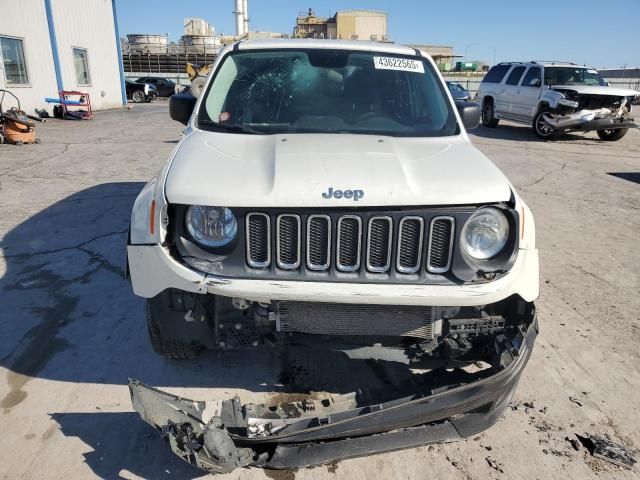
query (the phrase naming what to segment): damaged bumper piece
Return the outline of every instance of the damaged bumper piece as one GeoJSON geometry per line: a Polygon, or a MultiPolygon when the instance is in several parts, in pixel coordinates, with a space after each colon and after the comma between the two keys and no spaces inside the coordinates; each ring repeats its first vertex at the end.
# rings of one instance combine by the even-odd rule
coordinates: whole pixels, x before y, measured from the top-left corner
{"type": "Polygon", "coordinates": [[[209,401],[192,401],[149,387],[137,380],[131,380],[129,385],[133,406],[143,420],[158,429],[168,441],[173,452],[189,463],[211,473],[226,473],[239,467],[256,466],[275,469],[288,469],[321,464],[348,458],[414,447],[431,443],[450,442],[471,436],[492,426],[506,409],[529,357],[538,331],[534,308],[530,306],[521,323],[512,332],[494,336],[490,366],[474,374],[455,375],[450,368],[442,370],[441,375],[448,375],[446,384],[431,381],[417,382],[416,390],[409,394],[403,391],[398,398],[388,398],[381,402],[367,402],[366,394],[328,396],[273,406],[241,403],[239,398],[209,401]]]}
{"type": "MultiPolygon", "coordinates": [[[[622,102],[622,106],[618,108],[612,108],[584,109],[576,111],[567,111],[552,115],[548,114],[544,115],[544,120],[556,130],[567,130],[583,131],[606,130],[636,128],[640,128],[629,115],[625,108],[626,102],[622,102]]],[[[567,104],[562,104],[564,110],[568,109],[567,104]]],[[[579,102],[569,102],[577,106],[579,102]]]]}

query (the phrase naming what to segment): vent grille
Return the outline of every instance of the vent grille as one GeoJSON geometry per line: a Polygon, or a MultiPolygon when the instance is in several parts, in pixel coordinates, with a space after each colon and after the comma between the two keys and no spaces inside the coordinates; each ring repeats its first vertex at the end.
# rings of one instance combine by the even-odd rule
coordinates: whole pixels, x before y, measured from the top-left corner
{"type": "Polygon", "coordinates": [[[424,220],[420,217],[405,217],[401,219],[399,226],[397,257],[397,270],[401,273],[415,273],[420,269],[422,253],[422,247],[424,235],[424,220]]]}
{"type": "Polygon", "coordinates": [[[373,217],[369,222],[368,233],[367,256],[367,269],[372,272],[377,273],[381,273],[385,272],[389,269],[391,262],[391,248],[393,223],[391,217],[373,217]]]}
{"type": "Polygon", "coordinates": [[[352,272],[358,270],[360,266],[362,234],[362,221],[360,217],[356,216],[343,216],[338,220],[337,233],[337,240],[336,263],[338,270],[345,272],[352,272]]]}
{"type": "Polygon", "coordinates": [[[276,246],[277,264],[279,268],[287,270],[297,269],[300,265],[300,219],[298,215],[284,214],[277,217],[276,238],[276,246]]]}
{"type": "Polygon", "coordinates": [[[269,266],[271,262],[270,233],[270,217],[262,213],[249,213],[246,218],[247,263],[252,267],[257,268],[265,268],[269,266]]]}
{"type": "Polygon", "coordinates": [[[330,263],[331,235],[331,218],[325,215],[312,215],[308,217],[307,226],[307,266],[310,270],[319,271],[323,271],[329,268],[330,263]]]}
{"type": "Polygon", "coordinates": [[[455,221],[452,217],[437,217],[432,220],[430,228],[427,266],[427,270],[432,273],[442,273],[448,271],[451,263],[451,257],[453,244],[455,221]]]}
{"type": "Polygon", "coordinates": [[[277,327],[279,331],[288,332],[298,332],[312,334],[347,335],[382,335],[412,337],[427,339],[433,339],[433,307],[341,304],[306,302],[278,302],[277,327]]]}

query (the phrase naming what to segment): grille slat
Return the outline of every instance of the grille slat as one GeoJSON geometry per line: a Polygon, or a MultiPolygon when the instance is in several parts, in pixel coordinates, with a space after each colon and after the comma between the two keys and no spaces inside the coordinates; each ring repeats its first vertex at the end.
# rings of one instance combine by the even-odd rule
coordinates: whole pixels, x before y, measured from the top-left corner
{"type": "Polygon", "coordinates": [[[415,273],[421,268],[422,248],[424,233],[424,220],[420,217],[403,217],[400,222],[398,232],[397,269],[400,273],[415,273]]]}
{"type": "Polygon", "coordinates": [[[277,264],[279,268],[287,270],[297,269],[300,265],[300,218],[296,215],[284,214],[277,217],[276,232],[276,246],[277,264]]]}
{"type": "Polygon", "coordinates": [[[360,266],[362,235],[362,221],[359,216],[345,215],[338,219],[337,231],[336,264],[338,270],[345,272],[353,272],[358,270],[360,266]]]}
{"type": "Polygon", "coordinates": [[[369,220],[367,250],[367,269],[372,272],[377,273],[382,273],[390,269],[391,257],[392,227],[392,219],[389,217],[374,217],[369,220]]]}
{"type": "Polygon", "coordinates": [[[453,244],[455,221],[452,217],[435,217],[431,222],[429,237],[429,244],[427,257],[427,270],[432,273],[443,273],[449,270],[451,262],[451,257],[453,244]]]}
{"type": "Polygon", "coordinates": [[[270,216],[260,213],[249,213],[246,218],[247,261],[250,266],[256,268],[265,268],[269,266],[271,262],[270,233],[270,216]]]}
{"type": "Polygon", "coordinates": [[[312,215],[308,217],[307,224],[307,266],[310,270],[319,271],[323,271],[328,269],[330,265],[331,237],[331,218],[325,215],[312,215]]]}

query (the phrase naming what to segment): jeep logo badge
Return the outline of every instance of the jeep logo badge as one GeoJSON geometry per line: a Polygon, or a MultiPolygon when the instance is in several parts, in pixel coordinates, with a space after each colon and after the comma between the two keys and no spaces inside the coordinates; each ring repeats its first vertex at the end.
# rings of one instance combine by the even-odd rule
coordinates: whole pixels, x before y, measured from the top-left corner
{"type": "Polygon", "coordinates": [[[357,202],[364,197],[364,190],[335,190],[331,187],[329,187],[327,192],[322,193],[322,197],[326,199],[330,199],[332,198],[339,199],[343,198],[348,199],[352,199],[357,202]]]}

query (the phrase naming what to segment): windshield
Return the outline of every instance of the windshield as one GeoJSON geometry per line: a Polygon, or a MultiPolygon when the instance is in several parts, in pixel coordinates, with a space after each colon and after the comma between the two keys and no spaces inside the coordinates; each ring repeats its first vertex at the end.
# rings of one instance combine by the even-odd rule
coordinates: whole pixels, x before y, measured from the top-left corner
{"type": "Polygon", "coordinates": [[[429,63],[420,58],[377,53],[317,49],[295,50],[281,50],[271,51],[244,51],[229,53],[218,68],[202,103],[198,118],[198,126],[205,129],[243,133],[273,134],[278,133],[351,133],[399,136],[444,136],[458,134],[458,128],[455,116],[442,86],[429,63]]]}
{"type": "Polygon", "coordinates": [[[579,85],[602,86],[606,86],[605,82],[596,70],[592,69],[571,67],[545,67],[545,85],[579,85]]]}
{"type": "Polygon", "coordinates": [[[455,82],[447,82],[447,84],[450,90],[453,94],[464,94],[468,93],[466,91],[459,83],[455,82]]]}

